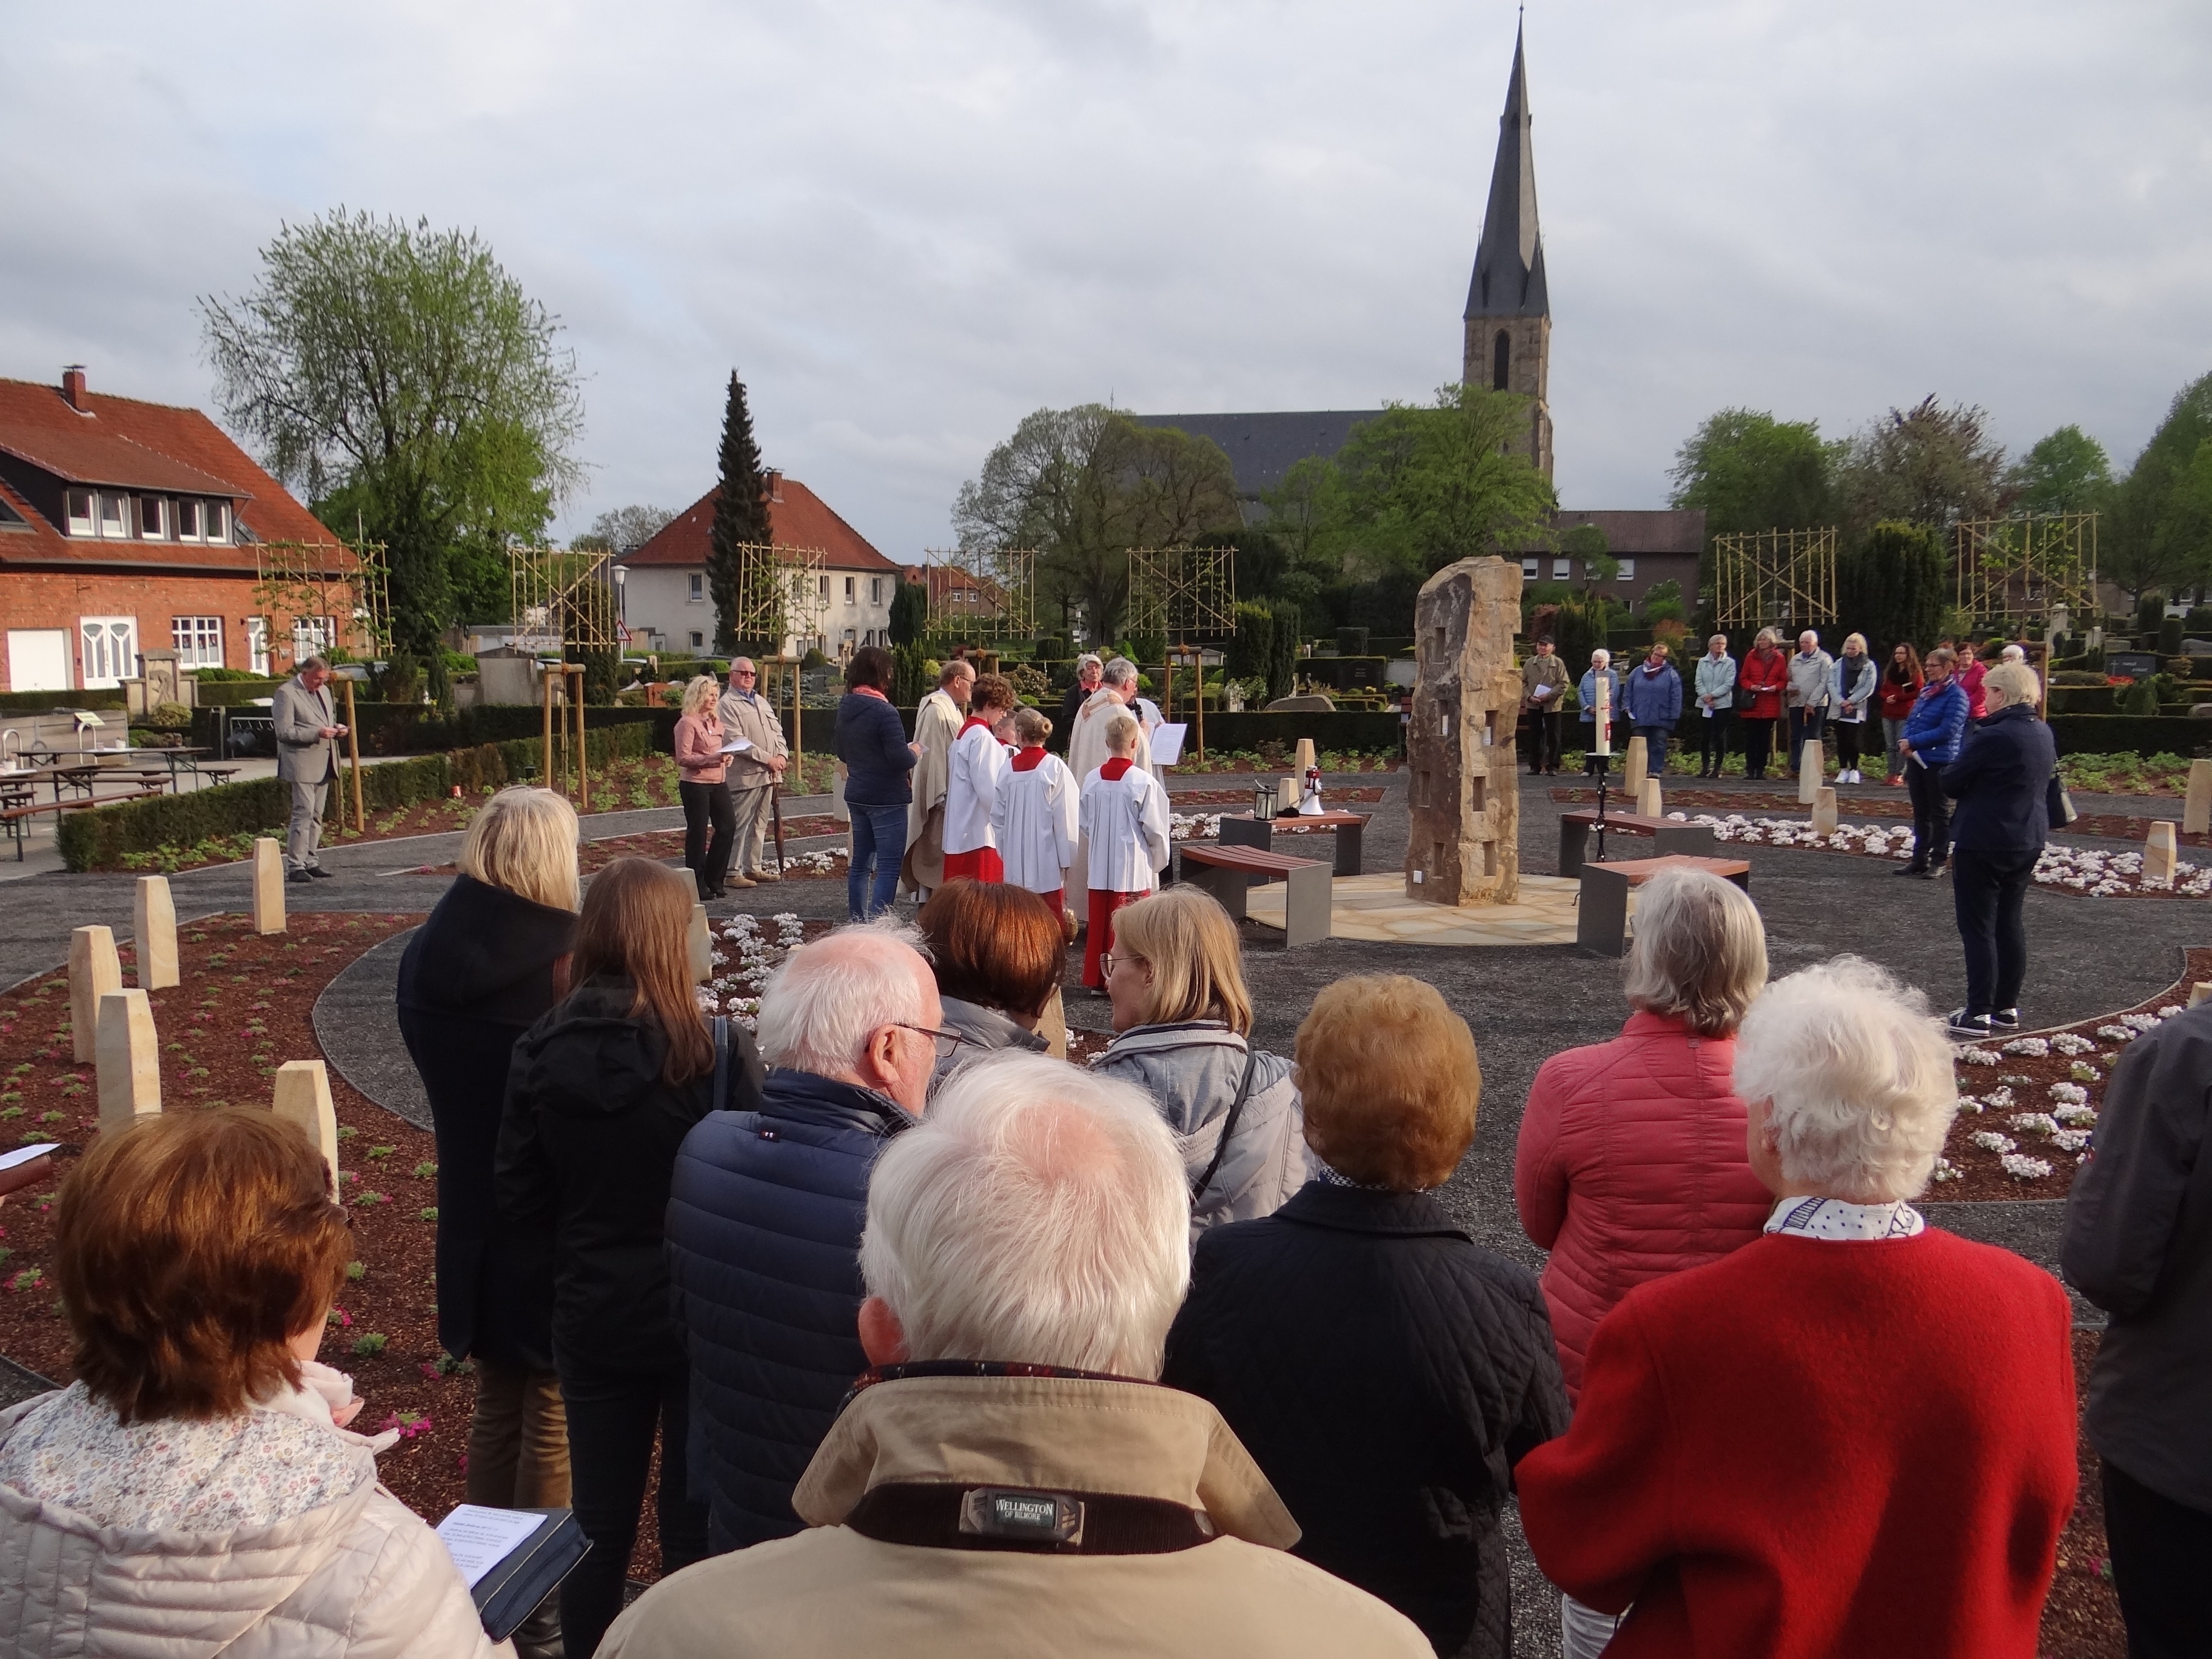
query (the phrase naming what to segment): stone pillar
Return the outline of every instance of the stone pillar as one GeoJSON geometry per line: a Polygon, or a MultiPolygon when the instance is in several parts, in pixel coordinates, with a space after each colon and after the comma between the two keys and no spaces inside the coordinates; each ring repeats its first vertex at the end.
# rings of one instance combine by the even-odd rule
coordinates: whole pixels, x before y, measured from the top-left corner
{"type": "Polygon", "coordinates": [[[174,988],[180,983],[176,922],[172,893],[166,877],[149,876],[137,878],[134,908],[137,985],[147,990],[174,988]]]}
{"type": "Polygon", "coordinates": [[[286,932],[285,872],[281,842],[272,837],[260,837],[254,842],[252,866],[252,921],[256,933],[265,935],[286,932]]]}
{"type": "MultiPolygon", "coordinates": [[[[1651,817],[1660,817],[1664,814],[1663,793],[1660,780],[1654,776],[1645,776],[1636,795],[1636,811],[1640,815],[1651,817]]],[[[1642,739],[1638,738],[1632,741],[1641,744],[1642,739]]]]}
{"type": "Polygon", "coordinates": [[[339,1196],[337,1139],[333,1103],[325,1061],[318,1060],[286,1061],[276,1072],[272,1107],[275,1115],[298,1124],[325,1161],[331,1177],[332,1196],[339,1196]]]}
{"type": "Polygon", "coordinates": [[[2151,825],[2143,856],[2142,879],[2146,885],[2171,887],[2174,879],[2178,860],[2178,840],[2175,825],[2170,821],[2158,821],[2151,825]]]}
{"type": "Polygon", "coordinates": [[[106,994],[122,989],[120,969],[111,928],[104,926],[86,926],[72,930],[70,957],[70,984],[73,1058],[79,1065],[96,1060],[97,1030],[101,1000],[106,994]]]}
{"type": "Polygon", "coordinates": [[[713,976],[713,957],[708,921],[703,903],[695,902],[692,908],[687,934],[687,944],[690,964],[696,982],[704,983],[713,976]]]}
{"type": "Polygon", "coordinates": [[[1817,833],[1832,836],[1836,831],[1838,822],[1838,804],[1836,790],[1832,787],[1821,787],[1817,792],[1811,815],[1811,827],[1817,833]]]}
{"type": "Polygon", "coordinates": [[[1822,743],[1819,740],[1808,738],[1802,745],[1798,778],[1798,804],[1811,807],[1823,785],[1825,759],[1822,743]]]}
{"type": "Polygon", "coordinates": [[[1304,774],[1317,764],[1317,761],[1314,740],[1310,738],[1302,738],[1297,740],[1294,759],[1294,765],[1302,786],[1304,774]]]}
{"type": "Polygon", "coordinates": [[[142,988],[112,990],[101,997],[98,1018],[96,1076],[99,1122],[104,1133],[127,1126],[141,1116],[160,1114],[161,1096],[157,1035],[149,994],[142,988]]]}
{"type": "Polygon", "coordinates": [[[1631,736],[1626,745],[1621,786],[1624,794],[1632,800],[1639,799],[1644,782],[1649,775],[1648,741],[1642,736],[1631,736]]]}
{"type": "Polygon", "coordinates": [[[1407,898],[1453,906],[1510,903],[1518,897],[1518,807],[1515,737],[1522,683],[1513,654],[1522,583],[1519,563],[1492,556],[1460,561],[1433,575],[1420,590],[1416,608],[1417,679],[1408,737],[1410,830],[1405,865],[1407,898]]]}
{"type": "Polygon", "coordinates": [[[1278,780],[1276,811],[1279,813],[1295,811],[1299,802],[1301,786],[1298,779],[1291,777],[1282,777],[1278,780]]]}
{"type": "Polygon", "coordinates": [[[2212,997],[2212,981],[2196,982],[2191,988],[2188,1003],[2189,1007],[2195,1007],[2212,997]]]}
{"type": "Polygon", "coordinates": [[[2212,759],[2199,758],[2191,762],[2186,788],[2183,817],[2183,830],[2185,834],[2212,834],[2212,759]]]}
{"type": "Polygon", "coordinates": [[[1063,1060],[1067,1058],[1068,1031],[1065,1018],[1064,1004],[1060,989],[1055,987],[1043,1012],[1036,1034],[1046,1040],[1048,1054],[1054,1058],[1063,1060]]]}

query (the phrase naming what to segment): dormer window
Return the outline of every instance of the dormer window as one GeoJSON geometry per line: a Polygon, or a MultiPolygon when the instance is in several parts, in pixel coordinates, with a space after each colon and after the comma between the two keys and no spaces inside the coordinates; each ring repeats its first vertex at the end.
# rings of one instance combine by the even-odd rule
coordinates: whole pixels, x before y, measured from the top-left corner
{"type": "Polygon", "coordinates": [[[157,496],[139,497],[139,529],[142,538],[159,540],[167,539],[165,500],[157,496]]]}
{"type": "Polygon", "coordinates": [[[129,497],[102,492],[98,498],[99,534],[104,538],[127,538],[130,534],[128,517],[129,497]]]}
{"type": "Polygon", "coordinates": [[[69,535],[79,537],[90,537],[95,534],[94,495],[91,491],[72,489],[65,492],[65,509],[69,535]]]}
{"type": "Polygon", "coordinates": [[[201,539],[202,514],[200,503],[196,500],[185,499],[176,502],[176,534],[179,540],[196,541],[201,539]]]}
{"type": "Polygon", "coordinates": [[[204,504],[205,539],[210,543],[227,542],[230,539],[228,504],[212,501],[204,504]]]}

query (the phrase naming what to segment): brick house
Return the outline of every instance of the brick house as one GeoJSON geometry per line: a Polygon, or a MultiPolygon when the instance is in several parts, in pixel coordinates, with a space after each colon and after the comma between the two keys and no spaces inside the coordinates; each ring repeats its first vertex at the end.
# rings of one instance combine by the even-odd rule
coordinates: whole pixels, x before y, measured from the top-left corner
{"type": "Polygon", "coordinates": [[[352,611],[352,588],[341,578],[318,586],[335,616],[287,617],[291,636],[273,641],[256,543],[279,542],[330,546],[332,563],[350,562],[338,539],[199,410],[89,392],[82,368],[70,367],[58,386],[0,379],[0,631],[5,634],[4,685],[12,691],[109,688],[140,673],[140,653],[174,649],[180,666],[283,672],[295,653],[331,642],[352,611]]]}
{"type": "MultiPolygon", "coordinates": [[[[806,485],[778,471],[766,472],[772,544],[821,550],[823,562],[811,605],[802,601],[793,608],[814,627],[794,640],[801,653],[810,645],[834,659],[847,647],[888,643],[890,602],[900,578],[899,567],[878,551],[806,485]]],[[[710,534],[719,489],[710,490],[617,564],[626,573],[623,590],[623,620],[634,640],[641,634],[650,649],[675,654],[713,649],[716,614],[706,576],[710,534]]]]}

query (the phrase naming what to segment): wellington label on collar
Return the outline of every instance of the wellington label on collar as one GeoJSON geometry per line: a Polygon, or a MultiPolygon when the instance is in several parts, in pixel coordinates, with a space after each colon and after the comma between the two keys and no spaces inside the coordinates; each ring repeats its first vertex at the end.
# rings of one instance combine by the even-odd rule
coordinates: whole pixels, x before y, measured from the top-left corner
{"type": "Polygon", "coordinates": [[[1081,1500],[1066,1493],[999,1487],[977,1487],[963,1492],[958,1528],[963,1534],[1037,1544],[1067,1544],[1079,1547],[1082,1542],[1085,1506],[1081,1500]]]}

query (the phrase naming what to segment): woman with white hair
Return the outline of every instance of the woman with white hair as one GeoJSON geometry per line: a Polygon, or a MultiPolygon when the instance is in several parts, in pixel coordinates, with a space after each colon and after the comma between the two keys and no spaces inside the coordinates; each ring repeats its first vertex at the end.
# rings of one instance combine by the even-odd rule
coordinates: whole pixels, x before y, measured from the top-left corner
{"type": "Polygon", "coordinates": [[[1954,910],[1966,957],[1966,1002],[1950,1017],[1954,1037],[1969,1042],[2020,1029],[2019,997],[2028,963],[2023,902],[2053,818],[2057,757],[2051,729],[2036,714],[2041,683],[2025,662],[2002,661],[1983,681],[1987,715],[1967,726],[1956,758],[1942,769],[1941,790],[1957,803],[1950,823],[1954,910]]]}
{"type": "Polygon", "coordinates": [[[1951,1046],[1923,1000],[1865,961],[1845,957],[1778,981],[1743,1019],[1735,1061],[1735,1089],[1748,1104],[1746,1152],[1775,1200],[1763,1237],[1718,1262],[1640,1287],[1595,1333],[1573,1426],[1518,1466],[1521,1518],[1539,1565],[1566,1593],[1608,1613],[1629,1609],[1611,1652],[1741,1659],[1784,1654],[2033,1655],[2060,1533],[2075,1499],[2076,1427],[2069,1302],[2057,1279],[2013,1254],[1929,1228],[1909,1201],[1929,1181],[1957,1106],[1951,1046]]]}
{"type": "MultiPolygon", "coordinates": [[[[1619,674],[1610,667],[1610,652],[1601,646],[1591,653],[1589,665],[1578,684],[1579,721],[1586,728],[1584,747],[1586,752],[1595,746],[1595,726],[1597,701],[1597,685],[1601,676],[1607,685],[1607,700],[1610,720],[1615,730],[1620,729],[1627,719],[1621,701],[1621,687],[1619,674]]],[[[1626,741],[1619,741],[1615,746],[1625,751],[1626,741]]]]}

